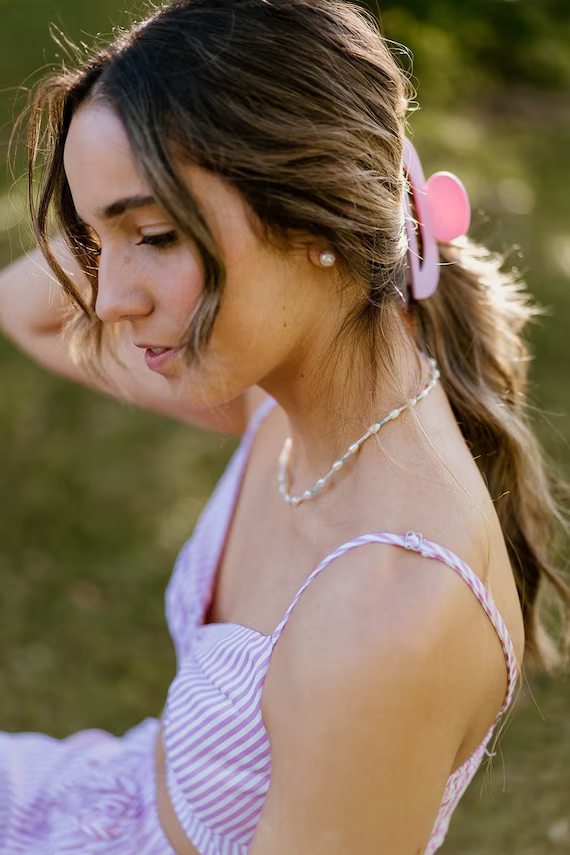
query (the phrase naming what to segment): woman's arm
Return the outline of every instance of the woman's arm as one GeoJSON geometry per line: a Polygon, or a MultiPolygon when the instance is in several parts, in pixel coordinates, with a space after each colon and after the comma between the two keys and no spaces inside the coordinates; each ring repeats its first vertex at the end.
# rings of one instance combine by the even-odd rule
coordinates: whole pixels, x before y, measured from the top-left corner
{"type": "Polygon", "coordinates": [[[426,849],[450,774],[471,755],[490,728],[504,697],[506,674],[504,656],[494,630],[472,593],[429,563],[431,559],[399,550],[382,558],[373,550],[356,560],[346,555],[337,560],[335,583],[330,578],[332,567],[312,583],[296,605],[273,653],[264,689],[263,716],[270,738],[272,759],[271,783],[249,851],[250,855],[418,855],[426,849]]]}
{"type": "MultiPolygon", "coordinates": [[[[66,313],[70,308],[70,302],[52,273],[40,250],[36,249],[0,271],[0,330],[24,351],[45,367],[70,379],[101,392],[181,421],[241,436],[247,423],[250,408],[248,394],[241,395],[223,406],[209,409],[193,407],[173,396],[167,383],[147,368],[142,351],[136,349],[128,337],[128,329],[124,326],[118,349],[125,368],[110,359],[104,365],[111,381],[109,386],[94,378],[71,360],[67,343],[61,333],[66,313]]],[[[88,294],[89,283],[62,239],[52,241],[56,257],[82,293],[88,294]]]]}

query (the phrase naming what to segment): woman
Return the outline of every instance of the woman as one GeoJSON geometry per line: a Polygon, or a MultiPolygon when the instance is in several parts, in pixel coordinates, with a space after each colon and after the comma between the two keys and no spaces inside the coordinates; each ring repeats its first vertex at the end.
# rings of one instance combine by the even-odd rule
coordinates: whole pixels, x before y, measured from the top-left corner
{"type": "Polygon", "coordinates": [[[82,64],[39,85],[30,120],[30,187],[38,180],[40,151],[47,150],[38,197],[31,200],[32,220],[45,263],[29,257],[6,270],[0,281],[0,316],[6,333],[53,370],[163,413],[243,438],[178,561],[167,591],[167,615],[179,662],[160,722],[150,717],[120,738],[92,729],[60,741],[40,734],[3,735],[0,748],[5,815],[0,825],[3,853],[171,853],[211,855],[430,854],[442,845],[453,810],[486,754],[497,723],[512,701],[524,654],[548,668],[552,652],[539,620],[537,595],[546,576],[570,602],[569,589],[546,555],[557,514],[550,477],[525,419],[526,347],[519,333],[535,310],[521,287],[499,272],[498,262],[464,238],[470,211],[461,185],[447,175],[424,185],[421,166],[404,133],[409,85],[368,15],[343,0],[184,0],[163,7],[82,64]],[[46,218],[53,211],[61,237],[49,241],[46,218]],[[49,268],[62,286],[58,303],[49,284],[49,268]]]}

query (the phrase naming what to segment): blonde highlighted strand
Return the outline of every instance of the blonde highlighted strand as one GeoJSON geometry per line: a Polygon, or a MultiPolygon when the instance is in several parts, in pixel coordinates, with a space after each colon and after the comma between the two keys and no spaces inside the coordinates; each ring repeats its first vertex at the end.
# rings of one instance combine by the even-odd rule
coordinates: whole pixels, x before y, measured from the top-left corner
{"type": "Polygon", "coordinates": [[[111,45],[95,50],[74,70],[64,69],[38,84],[31,106],[29,124],[29,195],[34,235],[75,310],[69,326],[77,358],[96,370],[103,348],[112,349],[112,339],[96,316],[97,272],[93,242],[77,217],[63,167],[63,151],[72,116],[85,102],[98,101],[113,109],[124,126],[136,162],[151,191],[182,235],[193,241],[205,271],[203,297],[188,324],[185,339],[189,364],[206,353],[224,293],[225,262],[196,199],[179,175],[178,164],[189,163],[218,175],[240,194],[253,229],[260,239],[286,256],[308,235],[329,245],[338,258],[337,297],[346,300],[347,311],[336,338],[321,362],[330,369],[343,346],[351,346],[355,370],[365,358],[374,376],[397,377],[396,349],[406,332],[399,318],[408,317],[419,350],[436,359],[454,415],[495,503],[521,601],[529,660],[552,673],[562,661],[541,617],[548,582],[564,605],[564,656],[570,647],[570,588],[554,555],[556,537],[568,538],[568,487],[543,453],[531,425],[527,374],[531,354],[523,336],[526,324],[541,313],[519,281],[501,271],[500,259],[467,240],[439,246],[442,264],[439,288],[430,298],[403,305],[407,287],[403,195],[406,189],[402,162],[407,110],[415,93],[372,14],[348,0],[176,0],[152,11],[146,19],[119,34],[111,45]],[[90,283],[91,293],[85,300],[52,254],[47,230],[50,213],[90,283]]]}

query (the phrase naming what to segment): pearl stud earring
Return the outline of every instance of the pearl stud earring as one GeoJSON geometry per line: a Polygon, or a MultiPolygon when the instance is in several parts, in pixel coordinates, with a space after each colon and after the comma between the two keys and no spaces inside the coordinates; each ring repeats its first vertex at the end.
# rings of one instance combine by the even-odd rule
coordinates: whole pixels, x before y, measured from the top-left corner
{"type": "Polygon", "coordinates": [[[336,262],[336,257],[334,253],[330,251],[325,251],[321,253],[320,258],[321,264],[326,267],[332,267],[336,262]]]}

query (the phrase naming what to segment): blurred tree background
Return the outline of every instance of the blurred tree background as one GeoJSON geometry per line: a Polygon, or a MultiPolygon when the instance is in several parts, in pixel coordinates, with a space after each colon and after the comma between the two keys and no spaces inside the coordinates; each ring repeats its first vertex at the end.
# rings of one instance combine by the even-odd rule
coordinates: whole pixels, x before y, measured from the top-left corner
{"type": "MultiPolygon", "coordinates": [[[[98,726],[119,734],[146,716],[158,714],[176,666],[164,620],[164,592],[174,560],[235,447],[236,440],[175,423],[96,395],[42,370],[5,339],[0,339],[2,386],[0,405],[1,490],[0,495],[0,643],[0,729],[40,730],[60,737],[80,728],[98,726]]],[[[536,429],[559,466],[570,475],[570,360],[569,356],[570,218],[567,199],[570,180],[570,9],[567,0],[440,0],[368,5],[381,19],[386,36],[410,49],[419,108],[410,118],[410,129],[428,175],[439,168],[457,171],[468,188],[474,212],[471,235],[505,255],[506,264],[522,272],[535,298],[550,311],[529,332],[537,358],[531,367],[531,393],[536,429]]],[[[541,855],[570,850],[570,688],[568,680],[531,676],[520,694],[514,718],[509,715],[491,766],[480,769],[456,812],[443,852],[465,855],[541,855]]],[[[83,5],[69,0],[0,0],[1,28],[0,150],[5,165],[10,131],[31,84],[65,55],[48,33],[52,22],[76,42],[91,43],[98,33],[104,38],[145,10],[114,0],[83,5]]],[[[0,180],[0,268],[32,246],[25,213],[24,188],[25,152],[20,148],[13,176],[6,166],[0,180]]],[[[393,44],[405,68],[411,69],[409,53],[393,44]]]]}

